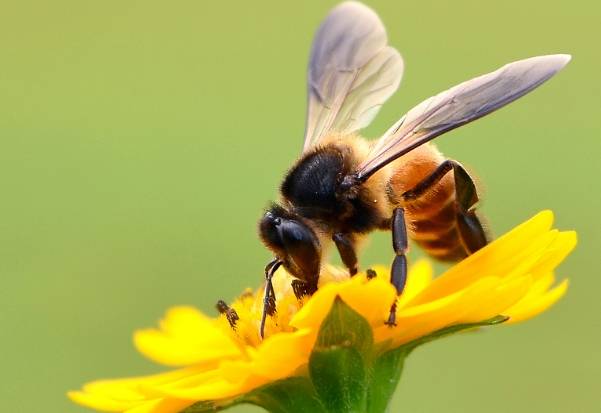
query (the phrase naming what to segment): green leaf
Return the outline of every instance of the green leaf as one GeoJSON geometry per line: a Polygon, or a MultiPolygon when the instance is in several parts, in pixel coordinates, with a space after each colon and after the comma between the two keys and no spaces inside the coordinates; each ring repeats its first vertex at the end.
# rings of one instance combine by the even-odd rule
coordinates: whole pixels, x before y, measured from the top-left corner
{"type": "Polygon", "coordinates": [[[348,413],[365,411],[367,400],[367,385],[373,350],[373,338],[371,328],[367,321],[337,297],[327,317],[323,322],[318,335],[317,341],[309,360],[309,369],[310,377],[316,392],[328,412],[348,413]]]}

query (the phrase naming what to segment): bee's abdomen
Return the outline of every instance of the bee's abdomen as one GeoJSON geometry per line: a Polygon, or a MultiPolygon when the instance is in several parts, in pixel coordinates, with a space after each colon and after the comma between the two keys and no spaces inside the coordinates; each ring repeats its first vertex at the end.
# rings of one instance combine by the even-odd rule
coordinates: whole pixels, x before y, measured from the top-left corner
{"type": "Polygon", "coordinates": [[[403,193],[411,190],[434,171],[445,159],[433,146],[429,145],[419,148],[409,155],[403,162],[396,165],[388,185],[391,202],[396,206],[402,206],[405,210],[409,237],[431,256],[437,259],[447,261],[457,261],[468,255],[461,241],[457,225],[457,213],[455,203],[455,184],[452,173],[448,173],[415,199],[403,199],[403,193]]]}
{"type": "Polygon", "coordinates": [[[429,204],[423,202],[408,203],[405,207],[410,237],[427,253],[434,258],[445,261],[456,261],[466,257],[468,255],[461,241],[459,233],[456,225],[456,209],[454,199],[454,193],[444,199],[437,202],[431,199],[429,204]]]}
{"type": "Polygon", "coordinates": [[[445,261],[459,261],[482,246],[480,242],[475,242],[470,246],[471,236],[478,238],[481,234],[477,230],[483,231],[480,226],[473,234],[469,234],[468,227],[468,242],[464,242],[459,229],[460,225],[465,235],[466,230],[465,223],[459,221],[462,216],[465,220],[465,213],[459,210],[455,200],[456,188],[453,170],[449,171],[431,183],[429,187],[416,189],[430,178],[447,159],[432,145],[427,144],[419,147],[405,155],[391,165],[392,169],[387,185],[387,192],[391,208],[404,207],[409,237],[428,254],[437,259],[445,261]]]}

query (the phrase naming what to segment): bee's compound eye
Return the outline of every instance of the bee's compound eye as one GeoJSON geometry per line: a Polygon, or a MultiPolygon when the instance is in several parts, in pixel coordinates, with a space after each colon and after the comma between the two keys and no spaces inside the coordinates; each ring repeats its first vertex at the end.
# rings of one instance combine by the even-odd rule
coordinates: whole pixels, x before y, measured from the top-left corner
{"type": "Polygon", "coordinates": [[[286,268],[299,278],[311,282],[315,281],[319,273],[321,254],[320,244],[318,239],[312,229],[300,222],[292,220],[283,220],[281,224],[277,229],[284,248],[289,259],[287,261],[288,265],[293,263],[292,267],[288,266],[286,268]]]}
{"type": "Polygon", "coordinates": [[[283,249],[284,246],[282,242],[280,234],[278,228],[280,228],[282,221],[281,217],[277,216],[272,210],[266,212],[259,222],[259,233],[263,241],[269,248],[273,249],[276,254],[283,249]]]}

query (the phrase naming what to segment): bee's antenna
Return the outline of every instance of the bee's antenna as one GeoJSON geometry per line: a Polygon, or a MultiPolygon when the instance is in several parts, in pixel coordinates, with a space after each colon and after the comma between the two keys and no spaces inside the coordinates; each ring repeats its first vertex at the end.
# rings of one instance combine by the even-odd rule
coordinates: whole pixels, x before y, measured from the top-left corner
{"type": "Polygon", "coordinates": [[[264,336],[264,331],[266,319],[267,315],[272,315],[276,312],[275,297],[275,292],[273,288],[272,279],[273,276],[282,263],[278,258],[275,258],[267,264],[265,268],[265,277],[266,281],[265,288],[263,303],[263,309],[260,327],[260,336],[263,340],[264,336]]]}

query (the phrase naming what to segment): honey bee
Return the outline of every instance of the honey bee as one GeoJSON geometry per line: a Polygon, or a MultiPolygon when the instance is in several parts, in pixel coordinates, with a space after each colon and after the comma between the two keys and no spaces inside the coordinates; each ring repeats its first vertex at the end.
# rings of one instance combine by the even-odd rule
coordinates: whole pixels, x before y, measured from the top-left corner
{"type": "MultiPolygon", "coordinates": [[[[356,133],[369,124],[383,104],[398,89],[405,65],[398,51],[387,45],[386,31],[378,16],[368,6],[355,2],[345,2],[334,8],[319,27],[313,43],[308,70],[308,110],[302,154],[286,175],[280,187],[280,201],[271,205],[259,222],[260,239],[276,256],[265,268],[266,279],[263,315],[260,331],[262,337],[266,318],[275,312],[275,296],[271,279],[278,267],[283,266],[295,279],[292,286],[297,297],[314,293],[317,289],[322,261],[328,246],[335,245],[351,276],[358,272],[357,244],[363,236],[375,230],[391,230],[395,256],[391,266],[391,282],[400,296],[406,283],[408,239],[412,239],[429,255],[440,260],[457,261],[477,251],[490,241],[476,212],[479,196],[474,180],[459,162],[445,158],[430,141],[437,136],[489,114],[533,90],[551,77],[569,62],[571,56],[561,54],[533,57],[508,64],[495,71],[464,82],[424,101],[412,109],[373,143],[356,133]]],[[[385,323],[395,325],[396,300],[385,323]]]]}

